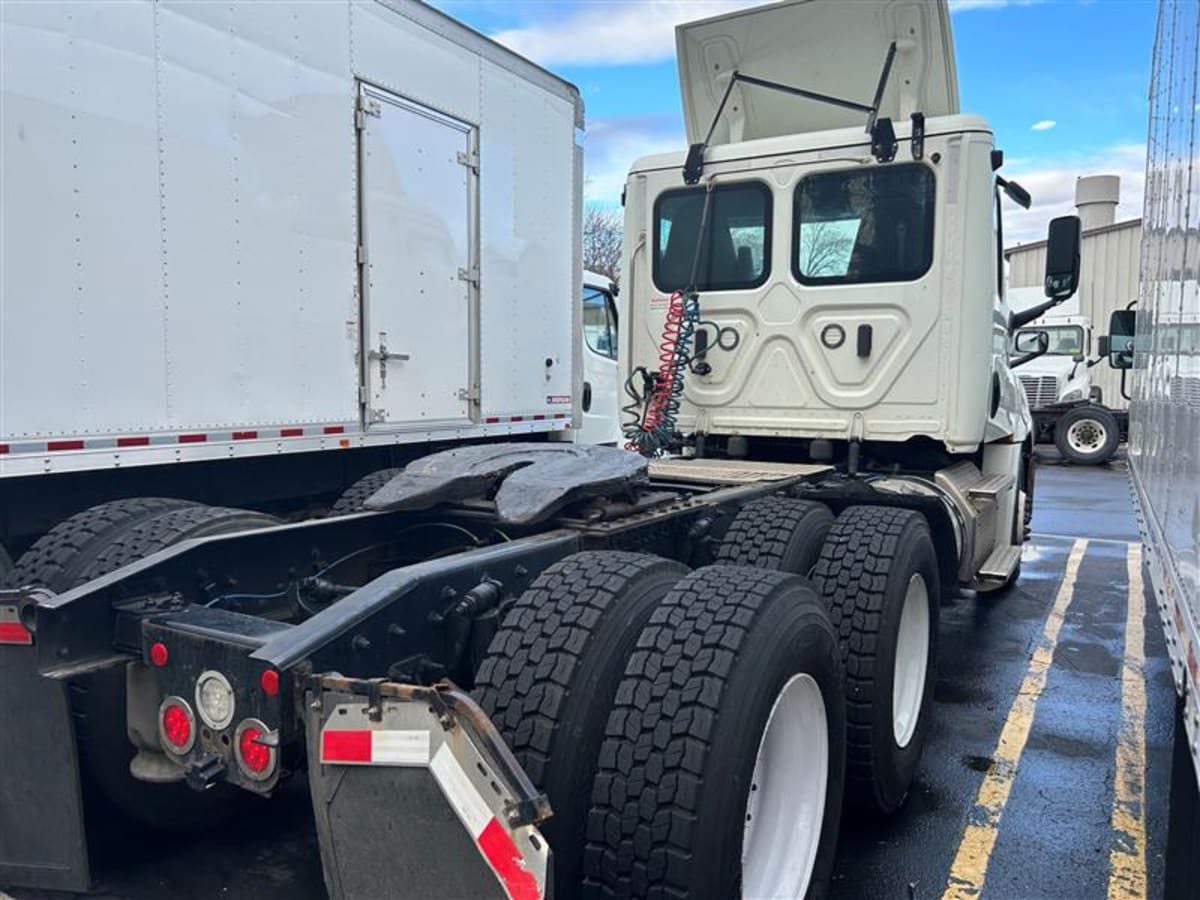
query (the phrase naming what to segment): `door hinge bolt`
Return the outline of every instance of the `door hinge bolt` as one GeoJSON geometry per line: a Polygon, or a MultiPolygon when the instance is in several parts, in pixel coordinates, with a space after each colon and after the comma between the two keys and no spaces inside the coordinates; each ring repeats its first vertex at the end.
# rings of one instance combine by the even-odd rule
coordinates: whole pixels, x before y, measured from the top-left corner
{"type": "Polygon", "coordinates": [[[473,173],[478,174],[479,170],[479,157],[476,152],[458,151],[456,157],[459,164],[471,169],[473,173]]]}
{"type": "Polygon", "coordinates": [[[473,287],[478,288],[480,283],[480,275],[478,265],[467,268],[458,268],[458,278],[466,282],[473,287]]]}

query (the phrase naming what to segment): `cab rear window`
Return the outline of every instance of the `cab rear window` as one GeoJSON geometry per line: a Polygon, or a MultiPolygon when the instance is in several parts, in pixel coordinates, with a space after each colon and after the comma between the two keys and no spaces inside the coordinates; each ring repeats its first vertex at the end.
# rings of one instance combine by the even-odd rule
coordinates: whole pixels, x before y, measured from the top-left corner
{"type": "Polygon", "coordinates": [[[808,175],[796,187],[794,203],[793,273],[800,283],[814,285],[915,281],[929,270],[933,255],[935,194],[935,177],[928,167],[918,164],[905,164],[808,175]]]}
{"type": "Polygon", "coordinates": [[[764,183],[746,182],[713,187],[703,242],[697,261],[696,250],[704,211],[706,188],[689,188],[665,192],[657,198],[655,205],[653,278],[658,290],[669,292],[695,287],[699,291],[754,289],[764,283],[770,270],[770,243],[771,193],[764,183]],[[694,285],[689,284],[694,262],[696,275],[694,285]]]}

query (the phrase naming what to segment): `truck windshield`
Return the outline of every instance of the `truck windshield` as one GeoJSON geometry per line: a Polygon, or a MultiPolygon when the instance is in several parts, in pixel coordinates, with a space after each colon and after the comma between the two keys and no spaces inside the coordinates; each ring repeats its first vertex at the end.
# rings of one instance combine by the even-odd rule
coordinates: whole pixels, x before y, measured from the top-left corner
{"type": "MultiPolygon", "coordinates": [[[[766,185],[759,182],[745,182],[714,187],[694,287],[699,291],[751,289],[764,283],[770,268],[770,234],[771,194],[766,185]]],[[[686,289],[692,269],[706,192],[704,187],[665,191],[655,202],[653,277],[658,290],[669,292],[686,289]]]]}
{"type": "Polygon", "coordinates": [[[1038,328],[1025,329],[1014,336],[1014,348],[1016,339],[1021,333],[1044,331],[1048,335],[1049,341],[1048,355],[1054,355],[1073,356],[1085,353],[1083,329],[1078,326],[1049,326],[1038,328]]]}
{"type": "Polygon", "coordinates": [[[935,180],[931,169],[921,164],[908,164],[874,168],[814,174],[802,179],[795,191],[793,273],[802,284],[872,283],[915,280],[927,272],[932,262],[934,230],[935,180]]]}

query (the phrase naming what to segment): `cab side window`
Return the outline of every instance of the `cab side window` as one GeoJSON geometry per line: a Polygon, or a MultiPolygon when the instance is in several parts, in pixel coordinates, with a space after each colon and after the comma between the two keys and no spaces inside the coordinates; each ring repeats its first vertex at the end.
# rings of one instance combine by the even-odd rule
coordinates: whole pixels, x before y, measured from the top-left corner
{"type": "Polygon", "coordinates": [[[602,289],[585,286],[583,292],[583,330],[585,341],[589,349],[598,354],[611,359],[617,359],[617,323],[615,307],[610,294],[602,289]]]}

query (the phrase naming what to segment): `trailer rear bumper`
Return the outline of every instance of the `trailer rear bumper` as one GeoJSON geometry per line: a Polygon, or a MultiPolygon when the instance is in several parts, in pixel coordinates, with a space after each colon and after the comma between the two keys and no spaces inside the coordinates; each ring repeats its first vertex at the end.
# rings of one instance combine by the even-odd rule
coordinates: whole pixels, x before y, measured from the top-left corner
{"type": "Polygon", "coordinates": [[[550,816],[549,801],[535,789],[480,708],[467,695],[446,682],[432,687],[321,676],[310,679],[306,718],[311,793],[327,889],[332,900],[357,900],[399,893],[416,897],[536,900],[550,896],[551,852],[536,825],[550,816]]]}
{"type": "Polygon", "coordinates": [[[0,879],[0,885],[76,891],[86,891],[90,880],[77,747],[72,720],[67,682],[43,677],[39,672],[35,637],[23,628],[17,633],[17,592],[0,592],[0,621],[10,626],[0,644],[0,879]]]}

